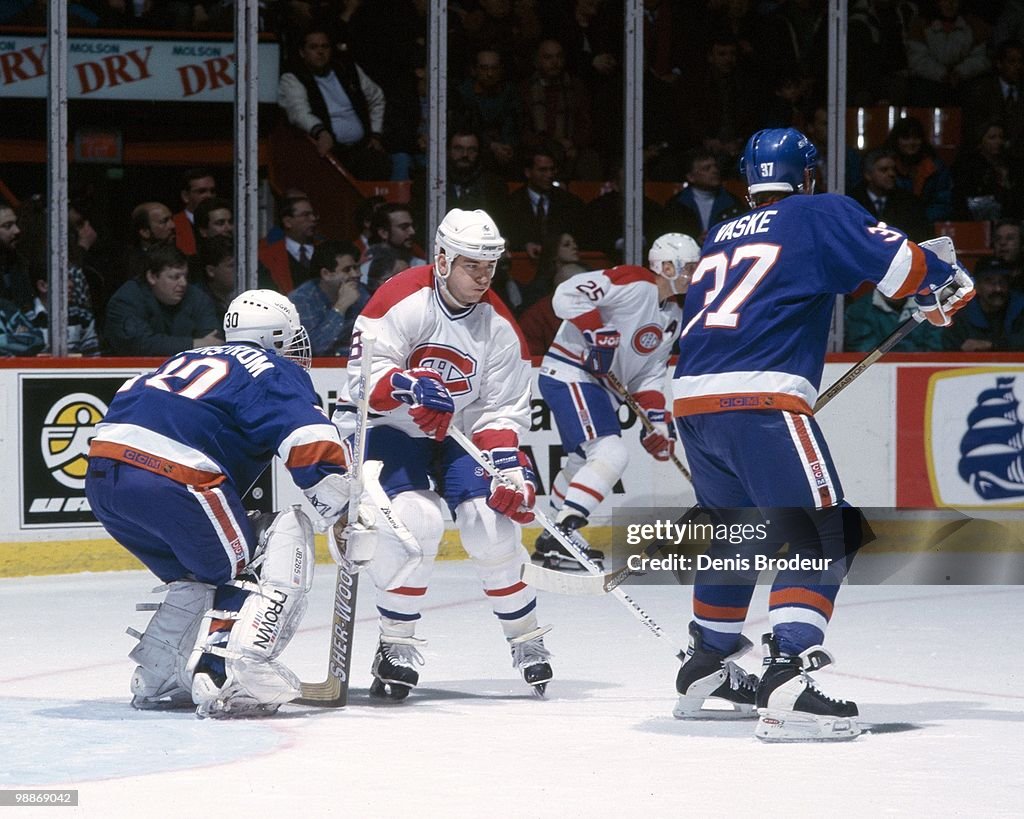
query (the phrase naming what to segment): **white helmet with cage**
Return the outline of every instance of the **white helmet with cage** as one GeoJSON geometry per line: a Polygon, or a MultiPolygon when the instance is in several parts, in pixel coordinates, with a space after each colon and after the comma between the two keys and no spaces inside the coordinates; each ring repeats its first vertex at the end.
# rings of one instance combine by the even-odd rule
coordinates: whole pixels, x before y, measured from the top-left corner
{"type": "Polygon", "coordinates": [[[700,248],[695,240],[688,235],[681,233],[667,233],[657,238],[651,246],[648,256],[649,268],[656,274],[669,280],[674,281],[684,274],[686,265],[697,262],[700,257],[700,248]],[[672,273],[665,273],[664,262],[672,262],[672,273]]]}
{"type": "Polygon", "coordinates": [[[298,311],[287,297],[272,290],[261,289],[246,291],[235,298],[228,307],[224,319],[225,340],[229,343],[246,341],[257,344],[267,350],[297,363],[308,371],[311,363],[311,346],[306,330],[302,325],[298,311]]]}

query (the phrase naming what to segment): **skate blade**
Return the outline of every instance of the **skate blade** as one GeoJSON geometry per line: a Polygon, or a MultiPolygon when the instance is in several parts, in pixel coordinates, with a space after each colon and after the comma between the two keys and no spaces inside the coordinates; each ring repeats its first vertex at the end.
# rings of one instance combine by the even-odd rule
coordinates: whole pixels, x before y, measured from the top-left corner
{"type": "Polygon", "coordinates": [[[533,692],[534,695],[539,698],[544,699],[546,696],[547,681],[532,684],[533,692]]]}
{"type": "Polygon", "coordinates": [[[753,706],[733,703],[717,698],[686,697],[681,695],[671,714],[677,719],[686,720],[707,720],[722,721],[750,719],[754,719],[759,716],[753,706]]]}
{"type": "MultiPolygon", "coordinates": [[[[586,571],[586,568],[574,558],[561,556],[541,556],[540,560],[542,568],[559,571],[570,571],[579,572],[586,571]]],[[[591,560],[598,570],[603,572],[604,569],[602,560],[591,560]]]]}
{"type": "Polygon", "coordinates": [[[189,695],[189,699],[147,701],[134,696],[130,704],[133,709],[141,711],[178,711],[193,710],[196,706],[189,695]]]}
{"type": "Polygon", "coordinates": [[[770,743],[848,741],[856,739],[861,733],[861,729],[856,718],[821,716],[784,711],[771,711],[762,708],[758,710],[760,716],[758,724],[755,729],[755,735],[759,740],[770,743]]]}
{"type": "Polygon", "coordinates": [[[412,690],[410,686],[391,681],[387,681],[375,678],[370,687],[369,693],[372,698],[381,699],[387,699],[395,701],[404,701],[412,690]]]}

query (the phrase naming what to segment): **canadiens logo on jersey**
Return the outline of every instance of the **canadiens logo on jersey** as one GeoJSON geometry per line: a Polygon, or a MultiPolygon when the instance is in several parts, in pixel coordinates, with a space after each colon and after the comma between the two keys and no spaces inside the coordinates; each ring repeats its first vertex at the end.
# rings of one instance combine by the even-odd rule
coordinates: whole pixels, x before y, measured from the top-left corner
{"type": "Polygon", "coordinates": [[[472,378],[477,374],[477,363],[474,358],[450,346],[434,343],[427,343],[415,348],[409,358],[409,367],[425,367],[433,369],[439,373],[446,387],[453,396],[469,393],[472,388],[472,378]]]}
{"type": "Polygon", "coordinates": [[[52,405],[46,415],[41,437],[42,453],[46,466],[55,480],[67,487],[75,489],[84,489],[89,443],[95,432],[95,427],[107,413],[107,406],[94,396],[87,393],[73,393],[52,405]]]}
{"type": "Polygon", "coordinates": [[[655,324],[648,324],[637,329],[632,338],[632,346],[635,352],[641,355],[648,355],[655,351],[660,345],[663,338],[663,333],[662,328],[655,324]]]}

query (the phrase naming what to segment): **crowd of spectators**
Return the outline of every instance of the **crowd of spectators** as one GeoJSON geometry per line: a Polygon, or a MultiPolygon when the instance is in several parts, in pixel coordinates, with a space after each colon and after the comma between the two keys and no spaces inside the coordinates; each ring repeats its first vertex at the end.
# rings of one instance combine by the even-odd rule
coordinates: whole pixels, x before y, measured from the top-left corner
{"type": "MultiPolygon", "coordinates": [[[[484,208],[496,218],[513,257],[500,268],[494,287],[522,321],[538,351],[552,332],[549,295],[558,282],[580,270],[622,261],[623,0],[459,0],[449,3],[448,207],[484,208]],[[589,184],[594,196],[571,192],[589,184]]],[[[1024,274],[1020,237],[1024,206],[1023,4],[940,0],[851,0],[849,19],[849,100],[858,105],[951,106],[962,112],[962,141],[953,155],[931,145],[927,124],[911,115],[897,120],[883,143],[846,151],[846,194],[917,241],[935,235],[934,223],[953,219],[991,222],[991,257],[977,261],[979,298],[948,333],[916,332],[899,349],[1024,350],[1024,274]]],[[[315,201],[302,190],[284,191],[259,250],[259,282],[294,298],[321,355],[345,355],[353,318],[377,285],[406,267],[425,263],[427,4],[424,0],[284,0],[261,3],[261,27],[282,42],[278,115],[360,179],[412,181],[408,204],[370,198],[361,204],[349,235],[323,235],[315,201]]],[[[825,0],[643,0],[645,53],[643,142],[646,181],[677,186],[670,197],[644,201],[645,242],[666,231],[686,232],[702,241],[710,226],[747,209],[735,185],[738,152],[750,133],[761,127],[794,125],[813,137],[824,165],[828,152],[824,104],[828,9],[825,0]]],[[[131,241],[96,235],[87,200],[74,200],[70,212],[69,349],[76,354],[164,354],[215,339],[234,286],[233,204],[217,194],[227,175],[194,167],[182,175],[178,202],[161,202],[141,191],[130,211],[112,218],[130,226],[131,241]]],[[[3,351],[31,355],[47,348],[45,229],[37,197],[17,208],[0,205],[3,351]]],[[[72,27],[231,31],[233,2],[78,0],[67,7],[72,27]]],[[[873,295],[851,299],[846,310],[847,349],[870,350],[915,307],[873,295]]],[[[39,25],[47,3],[25,0],[4,5],[0,24],[39,25]]]]}

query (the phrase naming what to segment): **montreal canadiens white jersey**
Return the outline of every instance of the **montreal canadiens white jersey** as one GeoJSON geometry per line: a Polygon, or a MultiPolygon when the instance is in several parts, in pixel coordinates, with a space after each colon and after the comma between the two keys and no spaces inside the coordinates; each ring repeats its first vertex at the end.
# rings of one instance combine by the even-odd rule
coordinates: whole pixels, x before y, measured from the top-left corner
{"type": "Polygon", "coordinates": [[[686,296],[678,362],[673,380],[674,416],[743,409],[782,410],[810,414],[818,394],[836,294],[850,293],[865,281],[873,282],[882,294],[896,298],[912,295],[925,286],[943,284],[953,273],[951,266],[909,240],[903,232],[882,224],[852,199],[836,194],[792,195],[710,229],[686,296]]]}
{"type": "MultiPolygon", "coordinates": [[[[357,393],[362,353],[361,336],[364,332],[376,336],[369,390],[371,413],[379,415],[370,425],[384,424],[398,428],[414,437],[426,437],[409,415],[409,407],[391,396],[390,375],[396,370],[424,367],[438,371],[455,404],[454,424],[468,434],[497,433],[502,442],[515,442],[530,425],[531,366],[527,346],[510,312],[490,290],[479,303],[461,311],[448,305],[437,290],[432,265],[410,268],[387,281],[374,294],[357,319],[348,369],[347,398],[357,393]]],[[[335,413],[335,422],[346,431],[345,412],[335,413]]]]}
{"type": "Polygon", "coordinates": [[[205,486],[228,481],[240,492],[246,491],[278,453],[299,488],[310,488],[327,475],[344,472],[345,455],[336,429],[319,406],[309,375],[295,363],[272,354],[255,345],[231,344],[187,351],[168,360],[157,371],[131,379],[118,391],[92,441],[90,455],[131,463],[187,484],[205,486]]]}
{"type": "Polygon", "coordinates": [[[563,322],[542,362],[541,374],[569,383],[578,382],[602,383],[583,366],[588,347],[583,336],[583,330],[610,327],[620,332],[620,343],[615,353],[611,370],[631,394],[655,392],[664,395],[667,361],[681,326],[682,310],[676,297],[660,302],[656,275],[645,267],[622,265],[607,269],[578,274],[559,285],[554,294],[552,306],[555,313],[563,322]]]}

